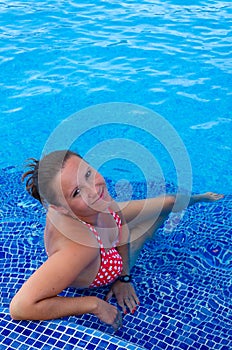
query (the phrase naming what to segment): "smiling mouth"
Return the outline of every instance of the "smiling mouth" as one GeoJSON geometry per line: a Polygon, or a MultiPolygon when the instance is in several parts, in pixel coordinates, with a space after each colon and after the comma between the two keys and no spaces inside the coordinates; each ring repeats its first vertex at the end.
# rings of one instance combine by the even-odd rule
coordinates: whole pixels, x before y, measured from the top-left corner
{"type": "Polygon", "coordinates": [[[102,189],[99,196],[98,197],[92,204],[94,204],[98,201],[104,197],[104,193],[105,191],[103,187],[102,189]]]}
{"type": "Polygon", "coordinates": [[[100,194],[99,199],[102,199],[104,195],[104,191],[105,193],[104,188],[102,188],[102,190],[100,194]]]}

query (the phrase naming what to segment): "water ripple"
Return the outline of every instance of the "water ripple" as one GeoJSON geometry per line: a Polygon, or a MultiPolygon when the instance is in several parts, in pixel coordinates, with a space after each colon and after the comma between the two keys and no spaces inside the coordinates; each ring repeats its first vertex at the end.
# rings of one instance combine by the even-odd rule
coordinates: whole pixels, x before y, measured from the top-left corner
{"type": "MultiPolygon", "coordinates": [[[[43,1],[34,5],[18,2],[3,3],[2,7],[9,16],[2,30],[1,39],[8,40],[7,49],[15,55],[15,59],[20,59],[19,54],[38,48],[42,52],[53,52],[60,61],[62,52],[66,51],[72,58],[79,57],[79,62],[85,62],[86,66],[90,68],[95,67],[95,61],[85,60],[89,57],[101,57],[109,63],[105,68],[106,76],[112,75],[112,71],[108,75],[106,69],[115,65],[114,59],[121,47],[128,56],[130,49],[141,57],[146,58],[148,66],[151,61],[158,60],[160,55],[172,56],[174,64],[178,54],[178,60],[183,59],[191,61],[201,53],[200,59],[206,64],[213,65],[221,69],[230,70],[231,66],[230,56],[226,48],[229,48],[231,31],[230,27],[218,28],[218,21],[215,27],[215,22],[222,17],[226,18],[228,3],[219,4],[186,6],[167,4],[153,4],[149,2],[138,4],[134,2],[127,4],[110,3],[106,1],[95,4],[78,4],[69,0],[68,5],[63,1],[58,1],[56,6],[43,1]],[[104,48],[111,48],[116,50],[109,55],[104,52],[104,48]],[[152,52],[152,57],[146,56],[146,52],[152,52]],[[54,51],[60,49],[60,53],[54,51]],[[205,60],[203,53],[207,56],[205,60]]],[[[130,76],[130,62],[125,58],[127,69],[123,69],[130,76]]],[[[46,58],[41,55],[45,66],[46,58]]],[[[52,58],[53,65],[57,63],[52,58]]],[[[49,54],[46,60],[50,61],[49,54]]]]}
{"type": "MultiPolygon", "coordinates": [[[[44,115],[50,119],[53,114],[55,124],[57,115],[62,116],[91,104],[117,100],[133,102],[155,108],[180,130],[186,134],[186,140],[192,139],[188,132],[192,125],[204,124],[221,117],[227,118],[230,103],[232,62],[231,43],[231,3],[227,1],[212,0],[195,2],[174,0],[167,2],[148,0],[123,2],[107,0],[98,0],[91,3],[79,2],[72,0],[51,0],[35,2],[15,1],[0,1],[0,16],[1,20],[0,33],[0,70],[3,111],[14,111],[15,116],[21,112],[28,116],[37,114],[42,105],[44,115]],[[61,103],[60,95],[67,103],[61,103]]],[[[31,129],[39,129],[39,125],[31,125],[31,129]]],[[[221,146],[229,146],[227,141],[221,146]]]]}

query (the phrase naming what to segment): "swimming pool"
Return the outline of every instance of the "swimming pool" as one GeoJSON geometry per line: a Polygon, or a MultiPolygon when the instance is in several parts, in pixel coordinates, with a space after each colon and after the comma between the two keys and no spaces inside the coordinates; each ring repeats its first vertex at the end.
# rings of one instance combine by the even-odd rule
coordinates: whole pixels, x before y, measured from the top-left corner
{"type": "MultiPolygon", "coordinates": [[[[228,350],[232,348],[232,325],[231,302],[232,289],[231,204],[231,113],[229,108],[231,100],[231,5],[229,1],[197,1],[193,4],[188,1],[97,1],[86,4],[75,1],[50,0],[33,2],[21,1],[0,1],[0,11],[2,23],[1,34],[1,138],[2,142],[0,167],[1,179],[1,248],[0,255],[3,272],[1,278],[1,300],[0,343],[2,349],[154,349],[213,349],[228,350]],[[210,190],[226,193],[225,199],[217,203],[196,205],[183,213],[173,216],[158,233],[155,241],[147,244],[133,271],[137,291],[142,302],[136,314],[124,316],[124,328],[114,335],[110,329],[89,315],[48,322],[17,322],[10,320],[8,306],[11,298],[23,282],[45,259],[42,239],[44,220],[44,214],[39,206],[27,196],[20,182],[24,159],[32,156],[39,157],[52,132],[66,119],[75,113],[89,107],[112,102],[118,102],[142,106],[156,112],[174,128],[185,146],[191,162],[192,178],[192,188],[194,192],[210,190]]],[[[125,162],[117,158],[115,162],[101,163],[112,194],[121,198],[131,193],[129,183],[133,185],[133,197],[140,198],[147,194],[147,186],[151,196],[160,192],[159,181],[145,183],[143,172],[128,161],[125,172],[125,162]],[[126,179],[126,185],[115,192],[115,186],[120,178],[126,179]]],[[[159,152],[147,135],[138,137],[133,128],[115,129],[113,136],[103,129],[103,139],[92,127],[89,140],[78,145],[84,154],[108,136],[130,140],[148,147],[164,173],[168,192],[176,187],[175,167],[171,167],[170,153],[159,152]]],[[[65,293],[70,296],[80,292],[69,289],[65,293]]],[[[105,290],[95,292],[104,297],[105,290]]]]}

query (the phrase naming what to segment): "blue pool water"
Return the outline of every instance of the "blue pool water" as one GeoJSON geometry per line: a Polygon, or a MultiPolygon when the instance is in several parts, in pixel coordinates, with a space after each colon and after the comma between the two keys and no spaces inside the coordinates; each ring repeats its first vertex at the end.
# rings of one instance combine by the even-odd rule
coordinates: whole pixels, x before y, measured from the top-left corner
{"type": "MultiPolygon", "coordinates": [[[[1,26],[0,65],[1,104],[0,125],[2,147],[0,161],[1,206],[0,213],[1,247],[0,252],[1,272],[0,349],[141,349],[232,350],[232,257],[231,234],[232,229],[231,152],[231,74],[232,70],[231,39],[231,1],[210,0],[193,2],[173,0],[167,1],[97,1],[88,4],[69,0],[50,0],[46,1],[0,1],[1,26]],[[174,129],[184,145],[191,164],[192,190],[196,192],[211,190],[225,193],[225,199],[213,204],[198,204],[181,213],[171,216],[157,234],[154,241],[147,243],[133,270],[134,281],[141,303],[136,313],[123,318],[124,327],[116,333],[90,315],[43,322],[17,322],[9,319],[9,302],[21,285],[46,258],[42,240],[45,216],[41,207],[26,194],[20,180],[24,160],[30,156],[39,157],[51,135],[69,116],[88,107],[113,102],[143,106],[157,113],[174,129]]],[[[96,145],[106,139],[118,138],[124,141],[134,140],[134,144],[149,149],[155,164],[147,157],[142,162],[122,159],[115,153],[108,157],[105,165],[102,157],[101,166],[112,195],[122,200],[128,197],[139,198],[161,194],[165,190],[156,170],[162,169],[168,192],[176,191],[178,174],[169,149],[164,149],[149,135],[127,125],[120,128],[95,130],[94,125],[78,144],[82,154],[92,155],[91,150],[97,151],[96,145]],[[149,164],[156,176],[146,176],[149,164]]],[[[72,296],[90,292],[67,289],[62,294],[72,296]]],[[[103,298],[107,290],[103,288],[91,293],[103,298]]],[[[81,127],[88,122],[83,117],[81,127]]]]}

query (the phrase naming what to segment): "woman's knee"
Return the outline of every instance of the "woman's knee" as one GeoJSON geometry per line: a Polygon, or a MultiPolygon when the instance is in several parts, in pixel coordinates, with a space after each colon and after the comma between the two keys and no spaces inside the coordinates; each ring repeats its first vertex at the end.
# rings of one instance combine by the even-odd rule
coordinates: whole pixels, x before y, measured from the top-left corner
{"type": "Polygon", "coordinates": [[[163,210],[162,209],[163,214],[164,214],[168,215],[172,210],[175,203],[175,196],[169,195],[165,197],[164,201],[163,210]]]}

